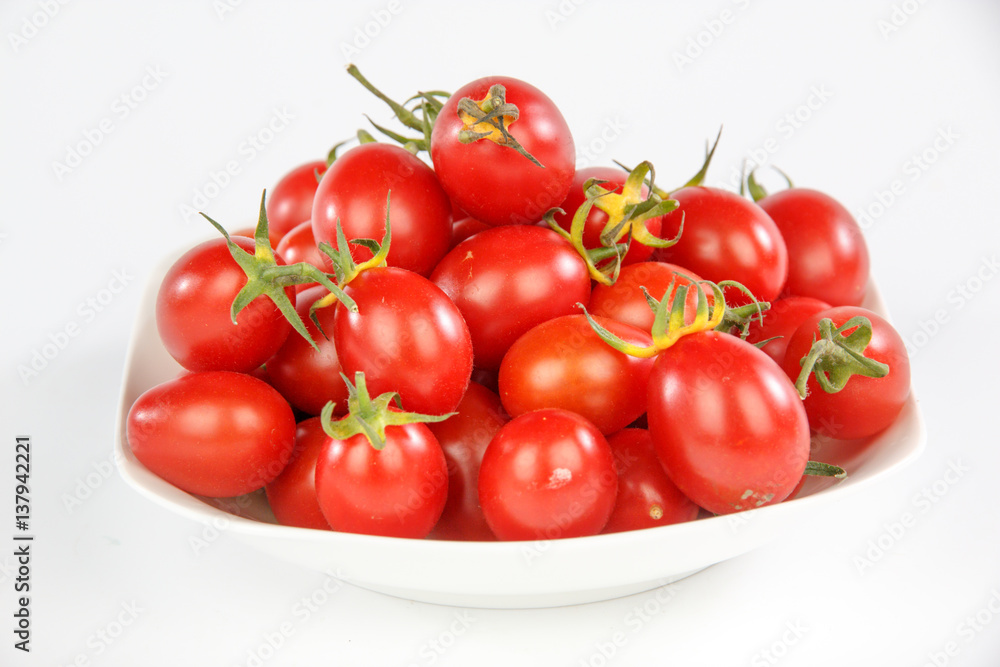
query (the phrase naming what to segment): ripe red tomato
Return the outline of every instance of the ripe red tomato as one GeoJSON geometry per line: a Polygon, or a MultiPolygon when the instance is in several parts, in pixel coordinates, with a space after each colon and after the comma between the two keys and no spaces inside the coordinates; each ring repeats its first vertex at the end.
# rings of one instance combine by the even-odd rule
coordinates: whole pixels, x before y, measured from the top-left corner
{"type": "Polygon", "coordinates": [[[496,539],[486,522],[479,503],[478,478],[482,458],[487,446],[498,429],[509,420],[497,395],[481,385],[472,382],[453,416],[442,422],[429,423],[428,427],[436,437],[444,452],[448,467],[448,499],[442,514],[430,537],[438,539],[487,541],[496,539]]]}
{"type": "Polygon", "coordinates": [[[307,163],[295,168],[282,177],[273,189],[269,190],[266,206],[271,244],[274,248],[286,234],[300,224],[311,220],[313,203],[319,180],[327,169],[326,162],[321,160],[307,163]]]}
{"type": "MultiPolygon", "coordinates": [[[[430,153],[435,170],[444,188],[457,206],[469,215],[490,225],[529,224],[539,221],[548,210],[564,201],[571,185],[575,170],[575,148],[569,127],[556,105],[540,90],[522,81],[508,77],[492,76],[473,81],[454,92],[437,116],[431,137],[430,153]],[[505,127],[521,146],[539,162],[539,166],[510,146],[501,144],[488,137],[467,143],[461,141],[466,124],[459,112],[459,102],[466,97],[477,103],[485,99],[496,83],[505,87],[506,102],[515,105],[519,112],[515,121],[506,116],[505,127]]],[[[500,130],[495,130],[494,138],[500,139],[500,130]]],[[[477,130],[488,129],[479,124],[477,130]]]]}
{"type": "Polygon", "coordinates": [[[295,437],[295,446],[288,463],[279,475],[265,486],[266,496],[277,521],[282,525],[330,530],[330,528],[319,507],[315,485],[315,473],[317,460],[323,447],[329,439],[324,431],[319,417],[313,417],[300,422],[297,427],[295,437]]]}
{"type": "Polygon", "coordinates": [[[763,197],[757,203],[772,219],[780,231],[788,250],[788,275],[784,290],[784,294],[812,297],[836,306],[860,304],[865,296],[869,274],[869,254],[861,228],[847,209],[830,196],[818,191],[804,188],[791,188],[763,197]]]}
{"type": "MultiPolygon", "coordinates": [[[[311,222],[307,221],[298,225],[284,235],[274,250],[282,257],[287,264],[295,264],[299,262],[306,262],[318,268],[326,273],[333,273],[333,265],[329,257],[320,251],[313,236],[311,222]]],[[[303,283],[295,285],[296,294],[319,283],[303,283]]]]}
{"type": "MultiPolygon", "coordinates": [[[[892,325],[882,317],[866,309],[850,306],[842,306],[818,312],[806,318],[789,339],[782,367],[793,382],[801,372],[801,361],[808,353],[814,339],[819,336],[818,322],[825,318],[831,319],[835,327],[840,327],[853,317],[864,316],[872,323],[872,337],[864,352],[864,356],[889,366],[888,376],[877,378],[856,375],[850,378],[842,390],[835,393],[828,393],[821,388],[812,374],[807,381],[808,394],[803,402],[813,431],[833,438],[850,440],[868,437],[882,431],[895,420],[909,396],[910,388],[910,364],[904,342],[892,325]]],[[[853,333],[852,329],[842,332],[842,337],[853,333]]]]}
{"type": "Polygon", "coordinates": [[[454,247],[466,239],[480,232],[490,228],[487,224],[470,217],[466,217],[454,222],[452,229],[452,234],[451,247],[454,247]]]}
{"type": "Polygon", "coordinates": [[[346,286],[345,291],[357,304],[359,312],[353,313],[337,303],[332,331],[338,357],[349,378],[362,371],[373,395],[396,391],[400,396],[403,409],[411,412],[438,415],[454,411],[466,391],[472,371],[473,351],[469,330],[459,310],[443,291],[427,279],[413,272],[397,268],[384,267],[365,270],[346,286]]]}
{"type": "Polygon", "coordinates": [[[614,509],[603,532],[608,533],[662,526],[694,520],[699,515],[699,507],[684,495],[665,473],[655,452],[649,432],[645,429],[630,428],[621,430],[607,439],[614,455],[618,472],[618,493],[614,509]]]}
{"type": "MultiPolygon", "coordinates": [[[[187,369],[196,371],[219,370],[248,372],[264,363],[284,342],[292,329],[289,323],[270,299],[264,295],[256,298],[238,314],[236,326],[231,320],[230,311],[234,298],[247,282],[246,275],[233,258],[223,238],[203,242],[187,252],[172,265],[161,283],[155,306],[157,328],[162,342],[170,355],[187,369]]],[[[255,244],[252,239],[232,236],[232,241],[239,247],[252,253],[255,244]]],[[[286,293],[291,301],[295,301],[295,286],[288,286],[286,293]]],[[[278,265],[285,264],[279,254],[274,255],[278,265]]]]}
{"type": "MultiPolygon", "coordinates": [[[[670,195],[679,203],[679,208],[663,216],[661,236],[672,237],[678,233],[683,215],[683,232],[679,241],[673,246],[657,250],[654,254],[655,259],[683,266],[714,282],[734,280],[748,288],[759,301],[770,301],[778,297],[784,285],[788,271],[788,253],[780,231],[764,210],[748,199],[723,189],[697,186],[683,188],[670,195]]],[[[737,289],[725,288],[726,305],[740,305],[749,303],[749,299],[737,289]]]]}
{"type": "Polygon", "coordinates": [[[441,516],[447,497],[448,473],[444,453],[426,424],[416,423],[400,426],[386,426],[386,445],[377,451],[363,433],[343,440],[330,438],[321,451],[316,468],[316,488],[319,505],[329,525],[336,531],[398,537],[425,538],[441,516]]]}
{"type": "MultiPolygon", "coordinates": [[[[296,310],[318,349],[314,348],[305,338],[296,333],[289,335],[285,342],[266,363],[266,374],[269,381],[294,407],[310,415],[319,415],[328,401],[334,401],[336,414],[345,414],[347,407],[348,390],[340,375],[344,371],[338,357],[334,340],[321,334],[309,315],[311,305],[318,299],[330,293],[325,287],[318,285],[298,294],[296,310]]],[[[330,307],[316,309],[315,315],[325,333],[331,337],[334,329],[336,308],[330,307]]]]}
{"type": "MultiPolygon", "coordinates": [[[[654,359],[629,356],[610,347],[593,330],[583,314],[562,316],[539,324],[520,337],[512,346],[504,358],[499,371],[499,391],[505,410],[514,417],[543,408],[560,408],[574,412],[586,418],[605,435],[617,432],[646,412],[646,389],[654,359]]],[[[642,347],[652,346],[652,337],[647,333],[622,323],[597,317],[598,323],[627,342],[642,347]]]]}
{"type": "MultiPolygon", "coordinates": [[[[605,189],[620,194],[629,173],[617,168],[605,167],[589,167],[577,171],[566,199],[559,206],[565,213],[557,213],[554,217],[555,222],[569,233],[575,212],[585,202],[584,186],[588,180],[594,178],[605,182],[600,185],[605,189]]],[[[583,237],[584,248],[592,249],[603,247],[600,237],[609,218],[596,204],[588,214],[583,237]]],[[[622,264],[627,265],[649,259],[653,252],[653,248],[633,241],[622,259],[622,264]]],[[[662,221],[660,216],[646,220],[646,227],[655,237],[660,235],[662,221]]],[[[648,196],[648,188],[642,187],[642,196],[648,196]]]]}
{"type": "MultiPolygon", "coordinates": [[[[399,146],[381,143],[369,143],[354,147],[338,158],[325,173],[316,193],[311,218],[316,243],[325,242],[337,248],[337,222],[342,225],[346,239],[371,239],[381,241],[385,232],[387,196],[392,237],[387,264],[427,275],[451,246],[451,204],[432,169],[419,159],[399,146]]],[[[351,244],[351,256],[359,263],[371,258],[372,254],[368,249],[351,244]]]]}
{"type": "Polygon", "coordinates": [[[543,409],[514,418],[498,431],[486,449],[479,475],[480,504],[491,530],[501,540],[542,540],[575,537],[598,534],[606,524],[613,509],[617,490],[617,475],[614,458],[606,439],[594,425],[575,413],[558,409],[543,409]]]}
{"type": "MultiPolygon", "coordinates": [[[[594,286],[587,310],[591,315],[604,317],[628,324],[646,332],[650,332],[655,318],[655,314],[642,291],[643,286],[652,298],[661,301],[673,282],[675,288],[702,280],[697,274],[682,267],[664,262],[647,261],[623,267],[616,282],[611,285],[598,284],[594,286]]],[[[688,321],[694,317],[697,301],[697,291],[691,288],[685,301],[690,317],[688,321]]],[[[706,295],[710,305],[713,301],[711,292],[706,295]]]]}
{"type": "Polygon", "coordinates": [[[462,242],[446,255],[430,277],[455,303],[467,322],[473,343],[476,367],[491,370],[499,368],[503,356],[518,337],[537,324],[557,316],[577,312],[576,303],[587,303],[590,296],[591,282],[585,262],[571,245],[552,230],[539,227],[519,225],[485,230],[462,242]]]}
{"type": "Polygon", "coordinates": [[[658,457],[671,480],[696,504],[719,515],[777,503],[788,497],[803,474],[809,455],[809,426],[802,401],[780,367],[764,353],[734,335],[707,331],[684,336],[658,355],[649,383],[648,425],[658,457]]]}
{"type": "Polygon", "coordinates": [[[278,392],[263,381],[242,373],[215,371],[188,373],[149,389],[134,402],[127,417],[126,437],[133,454],[149,470],[182,490],[193,494],[212,497],[231,497],[257,490],[274,479],[287,464],[294,447],[295,421],[291,408],[278,392]]]}
{"type": "Polygon", "coordinates": [[[779,364],[782,364],[790,337],[804,320],[811,315],[831,307],[828,303],[810,297],[790,296],[772,301],[768,310],[764,314],[763,323],[756,319],[750,322],[745,340],[753,345],[772,338],[760,348],[779,364]]]}

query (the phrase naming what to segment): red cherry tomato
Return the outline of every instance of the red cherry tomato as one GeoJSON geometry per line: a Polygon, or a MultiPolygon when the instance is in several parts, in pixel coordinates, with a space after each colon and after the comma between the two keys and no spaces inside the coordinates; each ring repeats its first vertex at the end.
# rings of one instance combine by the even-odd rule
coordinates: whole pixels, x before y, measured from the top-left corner
{"type": "MultiPolygon", "coordinates": [[[[307,340],[296,332],[291,334],[280,348],[266,363],[267,380],[296,408],[310,415],[319,415],[327,402],[334,401],[337,415],[346,413],[348,393],[341,376],[343,369],[338,357],[334,340],[321,334],[309,315],[311,305],[318,299],[330,293],[325,287],[318,285],[298,294],[296,311],[319,349],[314,349],[307,340]]],[[[335,324],[335,307],[327,307],[314,311],[323,331],[331,337],[335,324]]]]}
{"type": "MultiPolygon", "coordinates": [[[[909,396],[910,388],[910,364],[904,341],[890,323],[880,316],[866,309],[850,306],[842,306],[818,312],[806,318],[789,340],[782,366],[793,382],[800,375],[802,358],[806,356],[814,340],[818,335],[818,322],[829,317],[837,328],[856,315],[868,318],[872,326],[872,336],[863,355],[889,366],[889,374],[881,378],[874,378],[857,375],[851,377],[841,391],[829,394],[819,386],[814,376],[810,375],[807,386],[808,395],[803,402],[812,428],[815,432],[837,439],[856,439],[868,437],[884,430],[895,420],[909,396]]],[[[840,334],[849,336],[853,329],[840,334]]]]}
{"type": "Polygon", "coordinates": [[[557,316],[578,312],[576,304],[589,301],[591,282],[586,264],[573,247],[552,230],[531,226],[519,225],[485,230],[459,244],[442,259],[431,278],[455,303],[468,324],[474,347],[476,367],[493,370],[498,368],[505,353],[518,337],[537,324],[557,316]]]}
{"type": "MultiPolygon", "coordinates": [[[[712,281],[734,280],[748,288],[759,301],[770,301],[778,297],[785,283],[788,270],[788,254],[780,231],[764,210],[748,199],[723,189],[699,186],[682,188],[670,195],[679,203],[679,208],[663,216],[662,236],[670,238],[678,233],[683,215],[683,232],[679,242],[668,248],[658,249],[654,254],[655,259],[683,266],[712,281]]],[[[738,290],[725,288],[727,305],[749,304],[749,299],[738,290]]]]}
{"type": "Polygon", "coordinates": [[[800,398],[780,367],[769,356],[734,335],[711,331],[686,335],[658,355],[649,383],[648,427],[658,456],[669,477],[685,495],[700,506],[719,515],[781,502],[790,494],[803,474],[809,455],[809,424],[800,398]]]}
{"type": "Polygon", "coordinates": [[[441,517],[430,536],[439,539],[488,541],[496,539],[486,522],[479,503],[478,478],[482,458],[486,448],[498,429],[509,420],[497,395],[483,386],[473,382],[469,386],[454,415],[443,422],[429,423],[428,427],[435,436],[443,449],[448,466],[448,499],[441,517]]]}
{"type": "Polygon", "coordinates": [[[475,234],[490,228],[487,224],[470,217],[466,217],[456,221],[453,225],[451,245],[452,249],[461,242],[475,234]]]}
{"type": "Polygon", "coordinates": [[[319,507],[315,485],[315,473],[318,457],[323,447],[329,439],[323,430],[320,417],[313,417],[300,422],[297,427],[295,437],[295,448],[287,465],[277,477],[265,486],[265,490],[268,501],[277,521],[282,525],[330,530],[330,528],[319,507]]]}
{"type": "Polygon", "coordinates": [[[357,304],[359,312],[353,313],[337,303],[332,334],[336,343],[337,354],[346,375],[352,377],[363,371],[372,395],[396,391],[400,396],[403,409],[412,412],[437,415],[454,411],[466,391],[472,371],[473,351],[469,330],[459,310],[442,290],[421,275],[400,268],[382,267],[364,271],[346,286],[345,291],[357,304]]]}
{"type": "Polygon", "coordinates": [[[618,494],[614,509],[603,532],[608,533],[662,526],[694,520],[699,515],[699,507],[684,495],[664,472],[653,447],[651,436],[647,430],[629,427],[609,437],[608,441],[614,455],[618,472],[618,494]]]}
{"type": "Polygon", "coordinates": [[[869,254],[861,228],[847,209],[828,194],[805,188],[792,188],[763,197],[757,203],[771,218],[779,229],[787,247],[789,259],[788,275],[784,290],[785,294],[812,297],[829,303],[833,306],[860,305],[865,295],[869,274],[869,254]]]}
{"type": "MultiPolygon", "coordinates": [[[[679,266],[663,262],[649,261],[622,267],[617,281],[611,285],[598,284],[594,286],[587,311],[593,315],[612,319],[630,325],[647,332],[651,330],[655,318],[654,313],[642,291],[643,286],[652,298],[661,301],[672,283],[677,287],[691,284],[702,279],[693,272],[679,266]]],[[[690,319],[694,317],[697,301],[697,291],[690,288],[685,303],[690,319]]],[[[706,295],[709,305],[714,301],[709,291],[706,295]]]]}
{"type": "MultiPolygon", "coordinates": [[[[382,240],[385,230],[387,194],[390,198],[389,207],[392,239],[387,260],[388,265],[408,269],[423,275],[428,275],[440,259],[449,250],[451,238],[451,206],[433,171],[419,159],[400,147],[382,143],[369,143],[354,147],[339,157],[326,172],[316,192],[311,218],[315,240],[337,247],[336,227],[339,220],[347,240],[364,239],[382,240]]],[[[372,256],[368,249],[352,244],[350,251],[356,262],[363,262],[372,256]]]]}
{"type": "Polygon", "coordinates": [[[595,426],[577,414],[559,409],[543,409],[514,418],[498,431],[488,446],[480,469],[479,484],[480,503],[491,530],[500,540],[541,540],[596,535],[606,524],[613,508],[617,491],[617,474],[610,446],[595,426]]]}
{"type": "Polygon", "coordinates": [[[319,182],[327,167],[325,161],[313,161],[297,167],[289,172],[267,193],[266,212],[268,219],[269,235],[272,247],[276,246],[287,233],[300,224],[311,220],[313,201],[319,182]]]}
{"type": "MultiPolygon", "coordinates": [[[[589,167],[577,171],[574,178],[567,197],[559,206],[564,212],[555,214],[554,220],[569,233],[575,212],[585,202],[584,186],[589,179],[594,178],[604,181],[601,185],[604,189],[617,193],[621,192],[628,174],[621,169],[608,167],[589,167]]],[[[594,205],[588,214],[583,237],[584,247],[591,249],[603,247],[600,237],[608,220],[608,215],[594,205]]],[[[633,241],[621,261],[623,265],[644,261],[650,258],[653,248],[633,241]]],[[[660,235],[662,221],[659,216],[646,221],[646,227],[655,237],[660,235]]],[[[644,186],[641,191],[645,197],[649,191],[644,186]]]]}
{"type": "Polygon", "coordinates": [[[245,494],[260,488],[274,479],[287,464],[294,448],[295,422],[291,408],[278,392],[264,382],[246,374],[220,371],[188,373],[149,389],[134,402],[127,417],[126,438],[135,457],[152,472],[185,492],[210,497],[231,497],[245,494]]]}
{"type": "MultiPolygon", "coordinates": [[[[613,349],[598,337],[583,314],[558,317],[538,325],[519,338],[504,357],[499,374],[499,391],[505,410],[514,417],[543,408],[561,408],[584,416],[605,435],[613,433],[626,426],[646,412],[646,389],[654,359],[633,357],[613,349]]],[[[643,347],[649,347],[653,342],[649,334],[626,324],[602,318],[595,318],[600,324],[626,342],[643,347]]]]}
{"type": "MultiPolygon", "coordinates": [[[[196,371],[219,370],[248,372],[264,363],[284,342],[291,331],[291,326],[271,300],[266,295],[256,298],[238,314],[236,326],[231,320],[230,311],[234,298],[247,282],[246,275],[232,257],[222,237],[198,245],[186,253],[173,264],[162,281],[156,300],[156,322],[161,341],[170,355],[187,369],[196,371]]],[[[238,247],[253,253],[253,240],[242,237],[231,237],[238,247]]],[[[295,299],[294,287],[289,286],[285,292],[293,303],[295,299]]],[[[275,260],[280,266],[285,261],[275,253],[275,260]]]]}
{"type": "MultiPolygon", "coordinates": [[[[306,262],[327,273],[333,273],[333,265],[329,257],[320,251],[313,236],[311,222],[307,221],[298,225],[285,234],[274,250],[282,257],[287,264],[295,264],[301,262],[306,262]]],[[[295,286],[297,294],[319,283],[302,283],[295,286]]]]}
{"type": "Polygon", "coordinates": [[[316,489],[320,508],[329,525],[336,531],[398,537],[425,538],[439,519],[447,498],[448,470],[443,450],[425,424],[418,423],[401,426],[389,426],[385,428],[386,444],[380,451],[374,448],[363,433],[344,440],[330,438],[321,452],[316,467],[316,489]]]}
{"type": "Polygon", "coordinates": [[[575,172],[575,148],[568,125],[556,105],[540,90],[522,81],[508,77],[492,76],[474,81],[458,89],[444,105],[437,117],[432,131],[430,152],[434,168],[444,188],[455,204],[469,215],[490,225],[529,224],[539,221],[548,210],[565,200],[575,172]],[[465,97],[477,102],[485,99],[491,87],[497,83],[505,87],[507,102],[518,107],[518,118],[509,123],[506,130],[543,166],[539,166],[510,146],[501,145],[488,138],[462,144],[460,137],[465,124],[458,112],[459,102],[465,97]]]}
{"type": "Polygon", "coordinates": [[[773,338],[760,348],[779,364],[782,364],[790,337],[804,320],[811,315],[831,307],[825,302],[809,297],[790,296],[772,301],[769,308],[765,313],[763,323],[756,319],[751,321],[745,341],[754,344],[773,338]]]}

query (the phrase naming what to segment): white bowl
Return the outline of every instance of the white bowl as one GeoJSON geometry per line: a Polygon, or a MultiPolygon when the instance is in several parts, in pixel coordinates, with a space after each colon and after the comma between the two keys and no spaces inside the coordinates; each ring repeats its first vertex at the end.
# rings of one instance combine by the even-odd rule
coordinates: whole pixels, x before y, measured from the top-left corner
{"type": "MultiPolygon", "coordinates": [[[[676,525],[607,535],[534,542],[461,542],[392,538],[277,526],[261,491],[235,499],[207,499],[185,493],[150,472],[134,457],[124,436],[128,409],[140,394],[151,387],[176,376],[181,369],[163,348],[155,328],[154,305],[159,284],[175,257],[155,269],[145,289],[129,344],[118,411],[115,444],[121,475],[139,493],[174,512],[227,531],[250,546],[294,564],[324,572],[360,587],[412,600],[468,607],[505,608],[549,607],[604,600],[654,589],[749,551],[790,530],[818,510],[915,459],[926,444],[926,430],[913,392],[896,423],[877,437],[861,442],[826,442],[814,458],[846,467],[850,477],[840,482],[811,479],[793,500],[734,515],[711,517],[676,525]]],[[[873,285],[865,306],[884,315],[887,311],[873,285]]]]}

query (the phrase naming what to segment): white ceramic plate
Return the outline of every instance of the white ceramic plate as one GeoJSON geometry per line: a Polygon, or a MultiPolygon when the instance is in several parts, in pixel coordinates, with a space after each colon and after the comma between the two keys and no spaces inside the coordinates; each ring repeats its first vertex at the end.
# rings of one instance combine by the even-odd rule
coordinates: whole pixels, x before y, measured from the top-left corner
{"type": "MultiPolygon", "coordinates": [[[[207,499],[186,494],[150,472],[132,455],[125,438],[125,420],[131,404],[144,390],[176,376],[181,369],[160,344],[153,315],[158,285],[175,258],[171,258],[155,269],[145,290],[130,341],[118,410],[115,445],[122,477],[139,492],[169,510],[226,531],[252,547],[299,566],[329,573],[351,584],[411,600],[470,607],[511,608],[548,607],[603,600],[653,589],[751,550],[794,528],[817,510],[916,458],[926,443],[926,433],[916,400],[912,394],[895,425],[870,441],[814,443],[814,458],[846,467],[850,476],[842,482],[812,479],[793,500],[735,515],[706,518],[684,524],[615,534],[537,542],[476,543],[390,538],[277,526],[261,492],[235,499],[207,499]]],[[[882,315],[887,311],[873,286],[865,305],[882,315]]]]}

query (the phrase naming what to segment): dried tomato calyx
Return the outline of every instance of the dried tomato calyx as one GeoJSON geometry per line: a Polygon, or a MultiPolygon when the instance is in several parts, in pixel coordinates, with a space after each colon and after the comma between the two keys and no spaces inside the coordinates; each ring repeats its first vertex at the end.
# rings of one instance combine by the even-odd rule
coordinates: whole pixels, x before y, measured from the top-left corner
{"type": "Polygon", "coordinates": [[[819,338],[815,339],[809,351],[800,361],[802,369],[795,383],[796,388],[803,399],[808,395],[808,377],[814,375],[820,387],[827,393],[836,393],[842,390],[854,375],[875,378],[886,377],[891,368],[886,364],[865,356],[864,353],[872,337],[872,322],[866,317],[859,315],[851,318],[838,328],[829,317],[818,321],[819,338]],[[847,331],[852,331],[847,335],[842,335],[847,331]]]}
{"type": "Polygon", "coordinates": [[[286,286],[317,281],[330,291],[329,300],[338,301],[353,312],[357,312],[357,304],[321,270],[305,262],[288,265],[277,265],[268,234],[268,224],[265,207],[266,191],[262,194],[258,221],[254,234],[254,254],[249,253],[234,243],[225,229],[217,222],[204,213],[200,214],[207,220],[224,236],[230,254],[246,275],[247,282],[234,298],[230,312],[232,322],[236,325],[238,313],[256,298],[264,294],[271,300],[296,331],[306,339],[314,348],[318,348],[295,309],[294,305],[285,292],[286,286]]]}
{"type": "Polygon", "coordinates": [[[506,88],[500,83],[492,85],[483,100],[474,100],[466,96],[458,101],[457,114],[463,125],[458,136],[460,143],[467,144],[484,139],[492,141],[498,145],[512,148],[539,167],[545,167],[525,149],[509,131],[509,126],[519,118],[519,111],[517,106],[506,101],[506,88]]]}
{"type": "Polygon", "coordinates": [[[342,372],[341,376],[348,389],[348,416],[335,420],[333,414],[335,404],[330,400],[324,407],[321,413],[321,423],[325,433],[330,437],[340,440],[345,440],[357,434],[364,434],[374,449],[381,450],[386,446],[386,436],[385,431],[388,426],[399,426],[416,423],[440,422],[456,414],[430,415],[408,412],[389,407],[394,403],[401,408],[399,396],[396,392],[386,392],[373,399],[368,392],[364,372],[357,372],[354,385],[342,372]]]}

